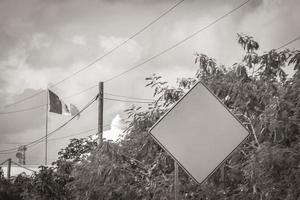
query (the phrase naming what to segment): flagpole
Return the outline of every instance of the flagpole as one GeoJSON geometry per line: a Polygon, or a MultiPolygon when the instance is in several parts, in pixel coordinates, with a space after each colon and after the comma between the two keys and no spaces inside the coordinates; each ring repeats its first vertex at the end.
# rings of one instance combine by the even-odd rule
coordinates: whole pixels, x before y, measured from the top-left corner
{"type": "Polygon", "coordinates": [[[46,96],[46,127],[45,142],[45,165],[47,165],[47,150],[48,134],[48,105],[49,107],[48,102],[48,89],[47,87],[46,96]]]}

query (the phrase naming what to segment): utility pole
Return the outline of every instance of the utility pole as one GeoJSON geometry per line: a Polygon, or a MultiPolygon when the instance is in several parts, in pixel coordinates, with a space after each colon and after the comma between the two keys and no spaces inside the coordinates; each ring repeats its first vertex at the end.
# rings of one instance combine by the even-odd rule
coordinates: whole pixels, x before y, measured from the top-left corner
{"type": "Polygon", "coordinates": [[[179,175],[178,162],[177,164],[176,160],[174,160],[174,171],[175,175],[174,173],[175,177],[174,190],[175,194],[174,194],[175,196],[175,200],[179,200],[179,175]]]}
{"type": "Polygon", "coordinates": [[[98,128],[99,144],[101,145],[103,141],[103,109],[104,105],[103,107],[104,101],[104,89],[103,82],[99,82],[99,91],[98,108],[98,128]]]}
{"type": "Polygon", "coordinates": [[[22,150],[23,156],[22,164],[25,165],[26,163],[26,152],[27,148],[24,144],[23,146],[22,150]]]}
{"type": "Polygon", "coordinates": [[[8,162],[7,175],[8,179],[10,179],[11,175],[11,157],[10,159],[9,157],[8,162]]]}

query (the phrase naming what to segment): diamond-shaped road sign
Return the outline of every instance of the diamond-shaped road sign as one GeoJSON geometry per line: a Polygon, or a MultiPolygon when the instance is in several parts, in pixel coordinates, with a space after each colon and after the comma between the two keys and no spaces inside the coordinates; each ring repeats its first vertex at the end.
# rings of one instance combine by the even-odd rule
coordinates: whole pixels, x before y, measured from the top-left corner
{"type": "Polygon", "coordinates": [[[201,183],[213,173],[247,137],[249,133],[245,127],[241,123],[205,85],[199,82],[180,100],[150,129],[150,133],[157,142],[176,160],[179,165],[199,183],[201,183]]]}

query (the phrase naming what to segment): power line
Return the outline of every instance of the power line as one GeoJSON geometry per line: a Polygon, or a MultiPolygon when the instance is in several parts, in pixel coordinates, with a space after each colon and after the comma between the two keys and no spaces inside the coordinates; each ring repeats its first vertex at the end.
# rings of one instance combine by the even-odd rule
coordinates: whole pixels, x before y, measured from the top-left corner
{"type": "Polygon", "coordinates": [[[26,167],[23,165],[21,165],[13,161],[11,161],[12,163],[20,167],[33,172],[37,172],[36,171],[26,167]]]}
{"type": "MultiPolygon", "coordinates": [[[[52,141],[68,138],[80,135],[96,130],[98,128],[94,128],[92,129],[91,129],[79,132],[74,134],[61,137],[52,138],[47,141],[52,141]]],[[[0,152],[0,154],[5,154],[16,153],[17,151],[18,150],[14,150],[12,151],[11,149],[11,151],[3,153],[0,152]]],[[[30,148],[36,145],[41,143],[44,140],[41,140],[33,144],[29,147],[28,148],[30,148]]],[[[106,128],[110,126],[111,125],[105,125],[104,128],[106,128]]],[[[18,143],[20,145],[24,145],[23,143],[18,143]]],[[[7,161],[7,160],[5,161],[1,164],[0,165],[1,165],[7,161]]],[[[9,144],[7,143],[0,143],[3,144],[9,144]]],[[[25,145],[25,146],[27,147],[27,145],[25,145]]],[[[90,136],[92,135],[87,135],[90,136]]],[[[16,144],[17,144],[17,143],[13,143],[16,144]]]]}
{"type": "MultiPolygon", "coordinates": [[[[91,129],[79,132],[75,134],[70,135],[62,137],[58,137],[49,139],[48,141],[53,141],[61,139],[63,139],[75,136],[81,135],[92,131],[97,130],[97,128],[92,128],[94,129],[91,129]]],[[[104,128],[106,128],[110,126],[111,125],[105,125],[104,128]]],[[[90,134],[89,136],[91,136],[90,134]]]]}
{"type": "MultiPolygon", "coordinates": [[[[27,111],[35,109],[46,106],[46,104],[45,104],[34,107],[28,108],[27,108],[19,110],[6,112],[0,112],[0,115],[16,113],[21,112],[27,111]]],[[[79,95],[92,89],[97,87],[99,85],[94,85],[90,87],[79,92],[64,98],[62,99],[67,99],[72,97],[75,96],[79,95]]],[[[112,96],[125,98],[129,99],[146,100],[155,100],[153,99],[149,99],[141,98],[131,97],[119,95],[108,93],[103,93],[112,96]]],[[[283,45],[275,49],[278,50],[287,46],[299,40],[300,38],[300,36],[299,36],[295,38],[294,39],[289,41],[283,45]]],[[[142,103],[152,103],[150,102],[142,102],[128,101],[128,100],[124,102],[142,103]]],[[[109,100],[111,100],[120,101],[116,99],[111,99],[107,98],[109,100]]]]}
{"type": "Polygon", "coordinates": [[[126,96],[109,93],[105,93],[104,91],[104,94],[116,97],[126,98],[127,99],[142,100],[149,101],[153,101],[154,99],[143,98],[133,97],[126,96]]]}
{"type": "MultiPolygon", "coordinates": [[[[0,115],[11,114],[21,112],[33,110],[41,107],[44,107],[48,104],[44,104],[37,106],[23,109],[19,110],[10,111],[6,112],[0,112],[0,115]]],[[[81,91],[66,97],[62,97],[62,100],[71,98],[72,97],[79,95],[92,89],[96,87],[94,86],[87,88],[81,91]]]]}
{"type": "MultiPolygon", "coordinates": [[[[82,109],[75,115],[72,117],[66,122],[57,128],[53,131],[48,134],[47,137],[51,136],[52,135],[56,132],[61,129],[74,119],[78,116],[90,106],[97,100],[97,96],[95,97],[82,109]]],[[[46,136],[44,136],[39,139],[35,141],[37,141],[41,140],[42,141],[44,140],[46,136]]],[[[31,144],[27,144],[26,146],[30,145],[31,144]]],[[[36,142],[34,141],[32,142],[30,143],[32,143],[36,142]]]]}
{"type": "Polygon", "coordinates": [[[46,91],[42,90],[29,96],[21,99],[10,104],[4,105],[5,108],[10,107],[14,105],[18,104],[34,97],[38,95],[43,93],[44,92],[46,91]]]}
{"type": "MultiPolygon", "coordinates": [[[[166,49],[155,55],[138,64],[133,66],[127,70],[110,78],[103,82],[109,82],[143,65],[173,49],[200,33],[224,18],[237,10],[252,0],[247,0],[247,1],[228,12],[210,23],[206,26],[180,41],[166,49]]],[[[93,86],[86,89],[74,95],[78,95],[83,93],[96,87],[97,87],[97,85],[93,85],[93,86]]],[[[175,8],[177,6],[185,0],[183,0],[179,2],[172,7],[171,10],[175,8]]],[[[59,82],[50,87],[53,87],[59,84],[61,82],[59,82]]],[[[26,99],[26,100],[31,98],[31,96],[30,96],[24,99],[26,99]]],[[[136,35],[131,38],[129,38],[127,42],[131,39],[136,36],[136,35]]],[[[19,100],[17,103],[23,102],[22,101],[22,100],[19,100]]],[[[36,96],[38,93],[35,93],[37,94],[33,94],[32,96],[36,96]]],[[[154,23],[160,19],[158,18],[157,20],[152,23],[154,23]]],[[[71,96],[67,97],[65,98],[70,98],[71,96]]],[[[40,93],[44,92],[45,91],[41,91],[40,93]]],[[[15,103],[13,103],[12,105],[17,104],[15,103]]],[[[152,25],[151,22],[149,26],[152,25]]],[[[145,29],[148,28],[147,25],[145,29]]],[[[78,71],[74,73],[79,73],[78,71]]],[[[166,14],[162,15],[163,16],[166,14]]]]}
{"type": "MultiPolygon", "coordinates": [[[[0,115],[16,113],[21,112],[27,111],[35,109],[46,106],[46,104],[45,104],[34,107],[28,108],[27,108],[19,110],[6,112],[0,112],[0,115]]],[[[72,95],[68,96],[62,99],[67,99],[81,94],[97,87],[99,85],[94,85],[90,87],[72,95]]],[[[154,100],[152,99],[147,99],[132,97],[125,96],[108,93],[104,93],[111,96],[126,98],[130,99],[145,100],[154,100]]],[[[128,100],[124,100],[108,98],[104,98],[104,99],[116,101],[130,102],[137,103],[153,103],[151,102],[133,101],[128,100]]],[[[300,36],[299,36],[294,39],[277,48],[276,50],[278,50],[287,46],[299,40],[300,38],[300,36]]],[[[154,57],[150,58],[147,60],[151,59],[155,59],[153,58],[154,57]]],[[[144,64],[146,63],[141,64],[140,63],[139,66],[144,64]]],[[[121,76],[121,74],[118,75],[121,76]]],[[[138,67],[137,65],[136,67],[138,67]]],[[[109,79],[108,81],[110,81],[109,79]]],[[[112,81],[112,78],[111,79],[112,81]]]]}
{"type": "Polygon", "coordinates": [[[61,98],[63,99],[68,99],[74,96],[77,96],[88,91],[97,87],[99,85],[94,85],[90,87],[80,91],[76,93],[66,97],[61,98]]]}
{"type": "MultiPolygon", "coordinates": [[[[88,133],[89,132],[96,130],[98,128],[94,128],[92,129],[91,129],[83,131],[73,134],[61,137],[52,138],[48,140],[49,142],[52,141],[59,140],[72,137],[88,133]]],[[[34,144],[29,147],[30,148],[42,142],[42,141],[39,142],[34,144]]],[[[4,153],[5,154],[15,153],[18,151],[10,151],[12,152],[4,153]]],[[[7,160],[6,160],[1,163],[0,162],[0,166],[7,162],[7,160]]],[[[26,169],[25,167],[21,165],[21,166],[18,164],[12,161],[15,164],[26,169]]],[[[107,125],[102,126],[105,128],[109,127],[110,125],[107,124],[107,125]]],[[[86,136],[88,137],[94,135],[92,134],[90,135],[86,136]]],[[[19,143],[17,144],[21,144],[23,143],[19,143]]],[[[3,144],[5,143],[0,143],[3,144]]],[[[15,142],[14,144],[16,144],[15,142]]],[[[29,168],[28,170],[30,170],[29,168]]]]}
{"type": "MultiPolygon", "coordinates": [[[[36,109],[42,107],[46,106],[46,104],[44,104],[37,106],[23,109],[19,110],[10,111],[6,112],[0,112],[0,115],[10,114],[15,113],[27,111],[36,109]]],[[[62,100],[71,98],[72,97],[79,95],[92,89],[96,87],[95,86],[94,84],[93,86],[85,89],[76,93],[66,97],[62,97],[62,100]]]]}
{"type": "MultiPolygon", "coordinates": [[[[80,135],[84,134],[88,132],[92,132],[90,131],[95,130],[98,128],[93,128],[95,129],[92,129],[84,131],[71,135],[60,137],[52,138],[47,141],[53,141],[61,139],[63,139],[71,137],[80,135]]],[[[39,144],[44,140],[42,140],[34,144],[29,147],[30,148],[39,144]]],[[[111,125],[105,125],[104,128],[108,128],[107,127],[111,125]]],[[[90,135],[86,136],[88,137],[94,135],[92,134],[90,135]]],[[[108,129],[104,130],[106,131],[108,129]]]]}
{"type": "Polygon", "coordinates": [[[54,141],[62,139],[64,139],[76,136],[91,132],[92,131],[98,129],[96,128],[92,129],[86,131],[80,132],[76,134],[66,136],[62,137],[53,138],[48,140],[50,143],[50,141],[54,141]]]}
{"type": "MultiPolygon", "coordinates": [[[[63,139],[75,136],[81,135],[92,131],[97,129],[98,128],[94,128],[92,129],[86,130],[73,134],[61,137],[52,138],[47,141],[52,141],[60,139],[63,139]]],[[[19,145],[23,145],[26,143],[0,143],[1,145],[6,144],[19,145]]],[[[107,125],[103,127],[107,127],[110,125],[107,125]]]]}
{"type": "Polygon", "coordinates": [[[125,100],[110,98],[105,98],[103,99],[114,101],[122,102],[137,103],[144,103],[149,104],[147,103],[152,103],[155,101],[146,101],[148,102],[144,101],[139,101],[129,100],[125,100]]]}
{"type": "Polygon", "coordinates": [[[7,160],[3,161],[1,164],[0,162],[0,166],[3,165],[5,164],[3,163],[5,163],[9,160],[7,160]]]}
{"type": "MultiPolygon", "coordinates": [[[[97,100],[97,96],[95,97],[82,109],[75,115],[67,121],[57,128],[48,134],[47,137],[51,136],[52,135],[56,132],[64,127],[76,117],[79,115],[91,105],[97,100]]],[[[36,144],[43,141],[46,137],[47,136],[44,136],[31,142],[26,144],[25,146],[29,146],[28,147],[32,145],[36,144]]],[[[12,149],[8,149],[2,150],[1,149],[0,154],[3,154],[12,153],[18,149],[19,148],[10,148],[12,149]]]]}
{"type": "Polygon", "coordinates": [[[207,29],[211,26],[215,24],[219,21],[226,17],[234,12],[239,9],[246,4],[252,0],[248,0],[233,9],[225,14],[219,17],[207,25],[180,41],[171,46],[155,55],[136,65],[135,65],[124,71],[104,81],[105,82],[109,82],[131,71],[151,61],[173,49],[190,39],[192,38],[201,32],[207,29]]]}
{"type": "Polygon", "coordinates": [[[162,14],[160,15],[148,24],[124,41],[117,45],[109,51],[89,64],[86,66],[73,73],[55,84],[53,85],[55,86],[68,79],[83,71],[87,69],[96,63],[101,60],[105,57],[109,55],[132,39],[137,36],[141,33],[143,32],[170,12],[186,0],[181,0],[174,5],[162,14]]]}
{"type": "MultiPolygon", "coordinates": [[[[171,7],[164,12],[149,23],[147,24],[139,30],[130,36],[129,38],[117,45],[113,48],[104,54],[88,64],[75,72],[71,74],[59,81],[52,85],[50,88],[54,87],[71,78],[81,72],[85,70],[86,70],[92,66],[118,49],[143,32],[158,21],[163,17],[169,13],[186,0],[180,0],[171,7]]],[[[9,107],[17,104],[27,100],[44,92],[43,90],[32,95],[17,101],[11,104],[7,105],[5,105],[5,107],[9,107]]]]}
{"type": "Polygon", "coordinates": [[[300,36],[297,37],[292,40],[291,40],[288,42],[284,44],[275,50],[278,50],[287,46],[299,40],[300,38],[300,36]]]}
{"type": "MultiPolygon", "coordinates": [[[[112,98],[106,98],[106,97],[103,99],[114,101],[124,102],[137,103],[152,103],[156,100],[152,99],[145,99],[141,98],[127,97],[125,96],[112,94],[108,93],[103,93],[106,94],[113,96],[125,98],[126,98],[130,99],[128,100],[112,98]],[[136,100],[130,100],[131,99],[138,99],[136,100]],[[137,101],[139,100],[144,100],[142,101],[137,101]]],[[[46,104],[42,104],[34,107],[24,108],[25,109],[16,110],[5,112],[0,112],[0,115],[4,115],[17,113],[29,111],[44,107],[46,106],[46,104]]],[[[72,95],[65,98],[61,98],[64,99],[70,98],[72,97],[80,94],[87,91],[92,87],[89,88],[84,90],[78,93],[72,95]]]]}
{"type": "Polygon", "coordinates": [[[28,111],[33,110],[47,106],[45,105],[47,104],[43,104],[41,105],[40,105],[33,107],[26,108],[18,110],[11,111],[5,112],[0,112],[0,115],[12,114],[15,113],[24,112],[28,111]]]}

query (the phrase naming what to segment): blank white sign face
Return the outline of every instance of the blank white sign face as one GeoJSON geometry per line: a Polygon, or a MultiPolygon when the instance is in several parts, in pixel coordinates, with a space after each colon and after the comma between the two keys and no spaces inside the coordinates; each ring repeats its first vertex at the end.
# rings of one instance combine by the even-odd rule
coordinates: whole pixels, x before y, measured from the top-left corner
{"type": "Polygon", "coordinates": [[[249,134],[245,128],[226,108],[200,81],[167,113],[151,128],[150,133],[154,138],[165,150],[169,152],[172,156],[198,183],[202,183],[206,178],[214,172],[239,144],[243,142],[249,134]]]}

